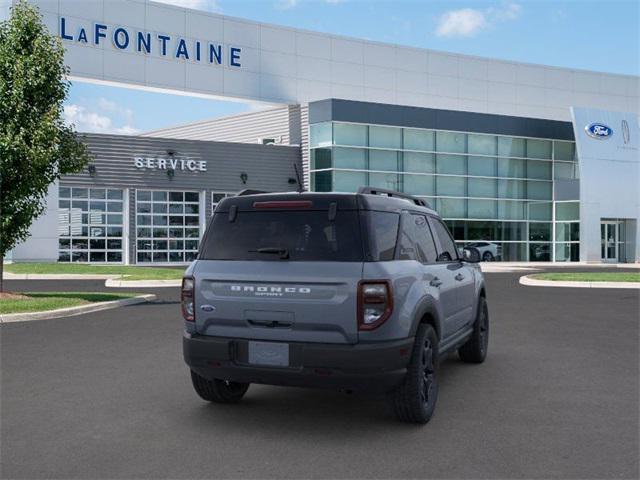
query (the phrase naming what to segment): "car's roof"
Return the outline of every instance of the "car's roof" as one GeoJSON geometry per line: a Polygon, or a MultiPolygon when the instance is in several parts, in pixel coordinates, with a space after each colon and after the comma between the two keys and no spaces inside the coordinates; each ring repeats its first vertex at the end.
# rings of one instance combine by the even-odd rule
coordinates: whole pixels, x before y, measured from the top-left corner
{"type": "MultiPolygon", "coordinates": [[[[217,205],[216,212],[228,211],[234,204],[239,211],[253,210],[255,202],[296,201],[310,201],[312,205],[309,210],[328,210],[331,203],[336,203],[337,210],[369,210],[399,212],[403,210],[409,210],[438,216],[437,212],[430,208],[417,204],[409,199],[380,195],[357,193],[319,192],[279,192],[275,193],[260,193],[228,197],[224,199],[217,205]]],[[[287,205],[282,205],[281,210],[288,210],[287,205]]]]}

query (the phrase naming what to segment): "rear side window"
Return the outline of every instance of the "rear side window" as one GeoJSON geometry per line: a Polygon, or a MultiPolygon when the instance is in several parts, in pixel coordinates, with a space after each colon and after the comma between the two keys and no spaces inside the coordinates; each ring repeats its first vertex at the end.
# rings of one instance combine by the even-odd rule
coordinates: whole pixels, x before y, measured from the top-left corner
{"type": "Polygon", "coordinates": [[[425,264],[436,261],[436,251],[435,246],[426,217],[423,215],[406,213],[403,219],[401,232],[399,242],[399,251],[398,260],[415,260],[425,264]]]}
{"type": "Polygon", "coordinates": [[[386,261],[393,260],[398,233],[399,218],[399,214],[390,212],[364,211],[366,222],[369,226],[369,231],[368,235],[369,243],[369,255],[371,261],[386,261]]]}
{"type": "Polygon", "coordinates": [[[458,256],[457,250],[454,242],[445,225],[439,219],[431,218],[430,221],[433,233],[438,239],[440,246],[439,253],[437,261],[442,262],[457,260],[458,256]]]}
{"type": "Polygon", "coordinates": [[[417,225],[419,236],[419,241],[425,257],[427,258],[427,262],[435,262],[437,257],[437,252],[432,233],[428,223],[426,217],[420,215],[420,217],[424,218],[424,222],[420,221],[417,225]]]}
{"type": "Polygon", "coordinates": [[[357,211],[338,211],[334,220],[329,220],[327,211],[266,211],[238,212],[234,221],[230,222],[228,212],[216,213],[209,226],[204,242],[200,258],[204,260],[242,260],[291,261],[363,261],[363,252],[357,211]]]}

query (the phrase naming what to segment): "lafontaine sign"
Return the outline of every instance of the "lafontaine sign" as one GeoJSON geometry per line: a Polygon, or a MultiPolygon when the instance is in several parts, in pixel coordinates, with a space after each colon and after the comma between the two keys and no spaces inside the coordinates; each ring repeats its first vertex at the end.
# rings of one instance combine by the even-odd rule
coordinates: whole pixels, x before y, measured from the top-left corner
{"type": "Polygon", "coordinates": [[[203,160],[184,159],[172,157],[168,158],[158,157],[134,157],[134,164],[136,168],[150,170],[178,170],[196,172],[207,172],[207,162],[203,160]]]}
{"type": "Polygon", "coordinates": [[[202,40],[193,40],[161,33],[153,33],[117,26],[95,23],[89,27],[85,25],[73,25],[64,17],[60,17],[60,37],[65,41],[94,46],[98,47],[108,41],[118,50],[194,62],[213,65],[226,65],[232,68],[241,68],[241,47],[225,46],[221,44],[202,40]]]}

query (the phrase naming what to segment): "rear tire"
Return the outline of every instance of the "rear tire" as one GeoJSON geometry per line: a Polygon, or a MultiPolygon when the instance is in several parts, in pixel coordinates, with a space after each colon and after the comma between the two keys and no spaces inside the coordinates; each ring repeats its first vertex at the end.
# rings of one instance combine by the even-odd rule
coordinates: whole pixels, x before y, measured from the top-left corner
{"type": "Polygon", "coordinates": [[[250,384],[248,383],[231,382],[217,379],[209,380],[199,375],[191,370],[191,377],[193,386],[197,394],[204,400],[216,403],[236,403],[240,401],[248,389],[250,384]]]}
{"type": "Polygon", "coordinates": [[[480,297],[477,315],[472,334],[468,341],[458,349],[458,353],[462,361],[468,363],[483,363],[486,357],[488,348],[489,330],[489,319],[487,303],[485,297],[480,297]]]}
{"type": "Polygon", "coordinates": [[[389,393],[389,400],[396,416],[401,421],[411,423],[426,424],[431,418],[434,412],[438,394],[437,370],[438,364],[438,339],[435,331],[431,325],[421,324],[417,332],[410,361],[404,381],[397,389],[389,393]]]}
{"type": "Polygon", "coordinates": [[[489,253],[488,251],[484,253],[482,259],[486,262],[491,262],[495,260],[494,256],[490,251],[489,253]]]}

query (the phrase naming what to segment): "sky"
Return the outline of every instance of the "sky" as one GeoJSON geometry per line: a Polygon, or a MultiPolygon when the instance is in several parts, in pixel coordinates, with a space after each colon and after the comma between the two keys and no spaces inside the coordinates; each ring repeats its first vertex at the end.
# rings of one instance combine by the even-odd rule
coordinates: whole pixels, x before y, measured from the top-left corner
{"type": "MultiPolygon", "coordinates": [[[[415,0],[411,1],[317,0],[161,0],[166,3],[269,23],[390,43],[493,58],[632,75],[640,75],[640,3],[636,0],[614,1],[610,0],[558,1],[539,0],[451,1],[415,0]]],[[[74,81],[65,106],[65,118],[83,132],[133,134],[174,125],[232,114],[265,107],[257,104],[212,100],[90,84],[74,81]]]]}

